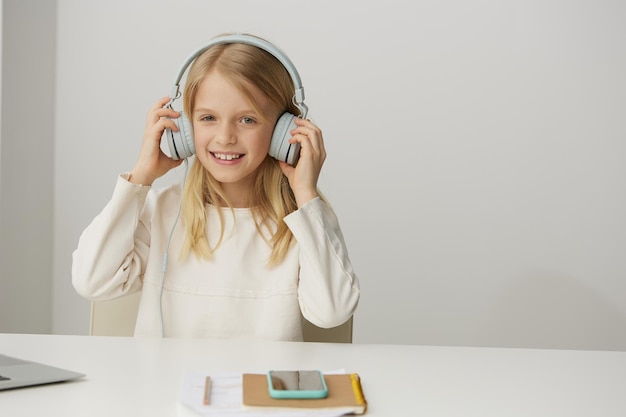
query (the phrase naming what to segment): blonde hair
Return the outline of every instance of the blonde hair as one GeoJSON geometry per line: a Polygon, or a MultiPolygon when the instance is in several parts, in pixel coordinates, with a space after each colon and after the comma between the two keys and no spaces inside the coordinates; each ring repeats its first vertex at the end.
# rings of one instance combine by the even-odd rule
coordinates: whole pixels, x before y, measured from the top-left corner
{"type": "MultiPolygon", "coordinates": [[[[186,81],[183,98],[185,114],[193,115],[195,97],[200,84],[208,73],[216,70],[245,95],[255,111],[262,117],[265,113],[254,99],[249,87],[254,86],[266,97],[275,111],[276,118],[284,112],[299,114],[298,108],[293,104],[294,88],[292,79],[282,64],[271,54],[259,48],[245,44],[234,43],[213,46],[199,56],[191,66],[186,81]]],[[[297,209],[295,198],[287,180],[276,160],[268,155],[258,168],[256,179],[249,203],[258,231],[273,249],[267,266],[277,265],[284,259],[293,238],[291,231],[283,221],[284,217],[297,209]]],[[[207,203],[219,206],[224,203],[233,210],[233,206],[224,193],[220,184],[196,158],[190,170],[183,192],[182,219],[186,232],[186,236],[181,255],[184,259],[192,253],[200,258],[211,259],[215,250],[220,246],[224,236],[224,220],[222,210],[217,210],[221,227],[219,238],[214,247],[210,246],[206,233],[207,227],[207,203]]]]}

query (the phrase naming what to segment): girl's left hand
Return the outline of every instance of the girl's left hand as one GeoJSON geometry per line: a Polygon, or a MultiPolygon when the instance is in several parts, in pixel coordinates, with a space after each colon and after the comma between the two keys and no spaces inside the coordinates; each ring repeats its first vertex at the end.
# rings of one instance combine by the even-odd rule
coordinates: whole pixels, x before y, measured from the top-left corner
{"type": "Polygon", "coordinates": [[[296,118],[294,123],[298,126],[291,131],[292,137],[289,142],[293,144],[299,142],[301,146],[300,156],[295,168],[282,161],[278,162],[283,172],[287,177],[290,185],[294,193],[298,207],[302,207],[307,202],[319,196],[317,189],[317,184],[320,172],[326,156],[322,133],[319,127],[309,120],[305,120],[300,118],[296,118]]]}

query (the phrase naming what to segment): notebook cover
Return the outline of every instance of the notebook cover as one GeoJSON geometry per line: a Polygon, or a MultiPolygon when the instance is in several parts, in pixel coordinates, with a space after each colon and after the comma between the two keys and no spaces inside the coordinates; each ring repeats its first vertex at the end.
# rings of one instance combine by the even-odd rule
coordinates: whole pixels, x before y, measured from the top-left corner
{"type": "Polygon", "coordinates": [[[266,375],[262,374],[243,374],[243,406],[248,407],[294,408],[309,408],[314,409],[324,408],[329,409],[338,408],[346,408],[356,414],[364,414],[367,408],[367,403],[363,394],[360,382],[360,377],[356,374],[334,374],[324,375],[325,380],[328,388],[328,397],[321,399],[275,399],[270,397],[266,375]]]}

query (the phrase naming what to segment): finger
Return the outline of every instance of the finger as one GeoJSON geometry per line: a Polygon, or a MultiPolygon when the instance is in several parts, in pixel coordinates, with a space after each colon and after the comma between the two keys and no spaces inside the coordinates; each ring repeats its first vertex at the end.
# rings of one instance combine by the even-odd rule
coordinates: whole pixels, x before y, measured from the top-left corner
{"type": "Polygon", "coordinates": [[[160,141],[166,128],[174,131],[178,131],[179,129],[172,119],[166,118],[161,118],[155,123],[146,127],[145,134],[145,139],[151,138],[150,141],[160,141]]]}
{"type": "Polygon", "coordinates": [[[297,118],[295,119],[297,127],[290,132],[296,133],[299,132],[316,138],[316,140],[323,141],[323,137],[321,129],[311,122],[307,120],[303,120],[297,118]]]}
{"type": "Polygon", "coordinates": [[[168,128],[177,132],[179,129],[178,125],[173,118],[164,117],[159,120],[158,124],[164,128],[168,128]]]}
{"type": "Polygon", "coordinates": [[[308,135],[303,134],[299,133],[294,134],[289,142],[294,143],[299,143],[301,147],[301,155],[305,155],[309,154],[314,157],[319,153],[318,149],[312,142],[308,135]]]}
{"type": "Polygon", "coordinates": [[[169,117],[176,118],[180,116],[180,113],[169,107],[164,107],[169,101],[169,97],[163,97],[156,102],[148,111],[147,122],[150,123],[155,123],[161,117],[169,117]]]}
{"type": "Polygon", "coordinates": [[[153,114],[160,109],[163,109],[170,100],[170,98],[168,97],[162,97],[154,103],[152,107],[150,108],[148,112],[149,114],[153,114]]]}
{"type": "Polygon", "coordinates": [[[294,120],[297,125],[302,125],[302,126],[306,125],[314,127],[317,127],[317,125],[309,119],[303,119],[300,117],[298,117],[294,119],[294,120]]]}
{"type": "Polygon", "coordinates": [[[171,109],[162,109],[157,112],[157,114],[160,119],[165,119],[169,120],[174,119],[178,119],[181,115],[181,113],[171,109]]]}
{"type": "Polygon", "coordinates": [[[146,123],[146,127],[149,128],[158,124],[159,123],[169,126],[175,125],[174,119],[180,118],[180,113],[170,109],[160,109],[149,115],[146,123]]]}
{"type": "Polygon", "coordinates": [[[314,132],[310,131],[296,129],[292,131],[294,143],[297,141],[306,149],[308,149],[316,155],[321,155],[324,151],[324,146],[321,137],[314,132]]]}
{"type": "Polygon", "coordinates": [[[291,181],[291,177],[295,169],[294,167],[283,161],[278,161],[280,167],[284,175],[287,177],[289,181],[291,181]]]}
{"type": "Polygon", "coordinates": [[[155,103],[155,107],[163,107],[169,102],[172,100],[171,97],[167,96],[163,96],[155,103]]]}
{"type": "Polygon", "coordinates": [[[300,127],[314,131],[317,135],[322,136],[322,132],[320,128],[314,123],[308,119],[295,118],[294,120],[297,127],[300,127]]]}

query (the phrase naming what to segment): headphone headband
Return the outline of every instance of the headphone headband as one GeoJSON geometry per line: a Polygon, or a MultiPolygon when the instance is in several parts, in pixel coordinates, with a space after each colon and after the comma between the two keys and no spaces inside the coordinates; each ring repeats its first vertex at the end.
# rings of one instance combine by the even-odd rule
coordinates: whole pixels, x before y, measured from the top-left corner
{"type": "Polygon", "coordinates": [[[189,65],[200,55],[213,46],[220,44],[228,44],[237,43],[251,45],[264,50],[274,56],[284,67],[288,72],[294,84],[295,92],[293,99],[293,103],[299,108],[302,118],[305,118],[309,108],[304,103],[305,95],[301,80],[297,70],[286,54],[273,44],[260,38],[254,36],[243,34],[233,34],[221,36],[214,38],[205,46],[190,55],[180,68],[170,95],[170,103],[174,101],[179,95],[180,82],[189,65]]]}

